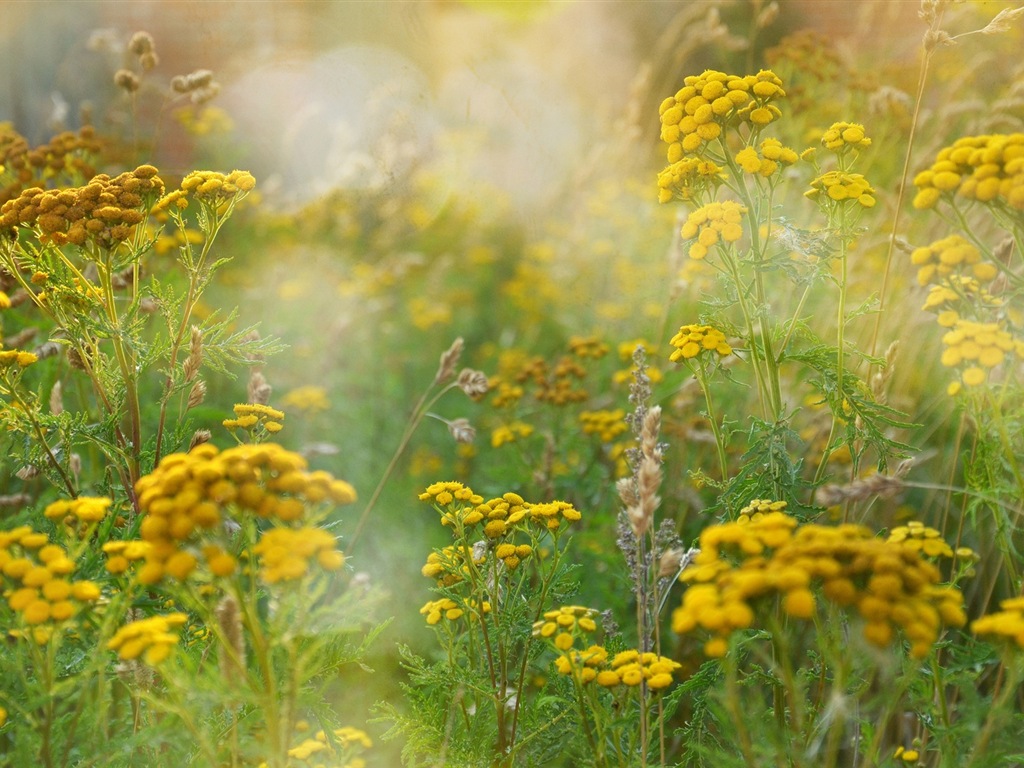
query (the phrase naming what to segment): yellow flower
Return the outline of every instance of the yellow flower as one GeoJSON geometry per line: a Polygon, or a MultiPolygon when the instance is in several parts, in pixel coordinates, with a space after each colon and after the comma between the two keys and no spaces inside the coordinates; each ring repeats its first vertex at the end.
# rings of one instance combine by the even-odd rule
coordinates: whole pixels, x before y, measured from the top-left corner
{"type": "Polygon", "coordinates": [[[709,326],[703,325],[687,325],[681,327],[678,333],[673,336],[670,342],[676,349],[669,357],[670,361],[675,362],[692,359],[706,352],[713,352],[722,357],[732,354],[732,348],[726,341],[723,333],[709,326]]]}
{"type": "Polygon", "coordinates": [[[731,243],[739,240],[743,236],[742,219],[747,209],[739,203],[732,201],[710,203],[692,212],[687,218],[681,229],[681,236],[685,241],[697,237],[697,242],[691,245],[689,251],[690,258],[697,259],[705,258],[710,247],[719,242],[731,243]]]}

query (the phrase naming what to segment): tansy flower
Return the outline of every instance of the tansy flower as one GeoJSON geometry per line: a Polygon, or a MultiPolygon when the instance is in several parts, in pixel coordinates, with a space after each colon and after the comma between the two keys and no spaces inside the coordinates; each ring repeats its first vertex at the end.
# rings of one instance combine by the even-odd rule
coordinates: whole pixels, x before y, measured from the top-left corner
{"type": "Polygon", "coordinates": [[[983,261],[980,251],[972,244],[959,235],[951,235],[925,246],[914,249],[911,254],[911,261],[918,269],[917,280],[920,285],[925,285],[931,282],[937,282],[937,278],[951,277],[969,267],[977,281],[990,282],[1000,273],[995,264],[983,261]]]}
{"type": "Polygon", "coordinates": [[[498,448],[505,445],[530,436],[534,431],[534,427],[526,423],[519,421],[515,421],[508,424],[500,425],[494,428],[491,435],[491,447],[498,448]]]}
{"type": "Polygon", "coordinates": [[[282,405],[306,413],[315,414],[328,409],[330,406],[325,387],[310,385],[291,389],[282,399],[282,405]]]}
{"type": "Polygon", "coordinates": [[[625,412],[621,409],[613,410],[589,411],[580,412],[579,420],[583,434],[597,435],[602,443],[611,443],[620,435],[628,429],[625,419],[625,412]]]}
{"type": "Polygon", "coordinates": [[[177,629],[186,623],[187,615],[179,611],[170,614],[154,616],[126,624],[119,629],[107,644],[107,648],[117,652],[119,657],[124,660],[132,660],[141,656],[146,663],[152,666],[158,665],[168,657],[178,641],[177,629]]]}
{"type": "Polygon", "coordinates": [[[971,623],[971,631],[979,635],[989,635],[1012,643],[1024,650],[1024,597],[1016,597],[1000,601],[1001,611],[983,616],[971,623]]]}
{"type": "MultiPolygon", "coordinates": [[[[950,330],[941,338],[946,347],[941,358],[942,364],[947,367],[961,368],[961,383],[971,388],[986,383],[989,371],[1002,363],[1008,353],[1024,357],[1024,342],[1015,339],[996,323],[981,323],[957,318],[950,330]]],[[[949,394],[956,394],[960,389],[958,381],[949,388],[949,394]]]]}
{"type": "Polygon", "coordinates": [[[685,240],[698,238],[689,248],[689,257],[695,259],[705,258],[711,246],[721,242],[730,243],[738,241],[743,236],[742,219],[747,209],[739,203],[732,201],[710,203],[694,211],[688,216],[681,229],[681,237],[685,240]]]}
{"type": "Polygon", "coordinates": [[[599,613],[594,609],[576,605],[563,607],[545,612],[542,619],[534,623],[532,633],[534,637],[550,639],[559,651],[568,651],[574,644],[577,635],[590,634],[596,631],[597,627],[594,617],[599,613]]]}
{"type": "Polygon", "coordinates": [[[666,203],[675,198],[685,201],[702,199],[706,192],[715,190],[724,180],[724,169],[708,159],[688,157],[672,164],[659,173],[657,181],[659,191],[658,198],[660,203],[666,203]]]}
{"type": "Polygon", "coordinates": [[[677,349],[669,356],[670,361],[675,362],[692,359],[705,352],[714,352],[718,355],[723,357],[732,353],[732,349],[726,341],[723,333],[710,326],[693,324],[681,327],[678,333],[673,336],[669,343],[677,349]]]}
{"type": "Polygon", "coordinates": [[[782,145],[779,140],[772,138],[766,138],[760,145],[759,151],[751,147],[746,147],[735,155],[735,162],[747,173],[760,175],[766,177],[771,176],[782,167],[796,162],[800,158],[795,151],[782,145]]]}
{"type": "Polygon", "coordinates": [[[941,199],[953,204],[960,197],[986,204],[999,201],[1018,211],[1024,210],[1024,133],[964,136],[939,151],[933,164],[915,176],[914,183],[918,190],[913,202],[914,207],[920,209],[933,208],[941,199]]]}
{"type": "Polygon", "coordinates": [[[848,149],[857,150],[871,146],[871,140],[866,135],[863,125],[845,122],[837,122],[824,132],[821,138],[822,145],[829,149],[841,154],[848,149]]]}
{"type": "Polygon", "coordinates": [[[757,510],[746,521],[710,526],[700,536],[699,553],[680,578],[691,585],[684,594],[682,605],[673,613],[672,624],[675,632],[688,633],[699,629],[712,634],[704,653],[715,658],[725,654],[731,633],[754,626],[758,609],[773,610],[779,597],[781,610],[792,619],[808,620],[814,618],[821,597],[839,607],[854,607],[863,621],[862,636],[868,643],[881,647],[891,644],[900,629],[911,645],[911,656],[921,658],[928,654],[942,624],[961,627],[966,621],[959,591],[938,585],[941,575],[937,567],[922,558],[920,549],[905,546],[905,541],[883,541],[861,526],[846,524],[836,527],[799,523],[781,511],[771,511],[767,512],[757,510]]]}
{"type": "Polygon", "coordinates": [[[804,193],[807,198],[820,200],[823,204],[832,205],[846,201],[853,201],[866,208],[874,207],[876,201],[873,195],[874,191],[863,175],[841,171],[829,171],[815,178],[810,184],[811,188],[804,193]],[[825,193],[824,197],[820,196],[821,191],[825,193]]]}

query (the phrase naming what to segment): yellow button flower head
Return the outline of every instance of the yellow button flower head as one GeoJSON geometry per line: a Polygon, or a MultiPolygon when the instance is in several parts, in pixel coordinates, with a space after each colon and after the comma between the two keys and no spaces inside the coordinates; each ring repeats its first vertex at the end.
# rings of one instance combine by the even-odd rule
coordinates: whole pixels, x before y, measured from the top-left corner
{"type": "Polygon", "coordinates": [[[696,238],[696,242],[692,243],[687,254],[693,259],[702,259],[706,257],[711,247],[719,242],[730,243],[738,241],[743,236],[742,218],[747,211],[746,207],[734,201],[708,203],[689,214],[681,229],[681,237],[685,240],[696,238]]]}
{"type": "Polygon", "coordinates": [[[768,138],[761,142],[759,151],[751,147],[746,147],[735,155],[735,162],[747,173],[769,177],[785,166],[791,165],[799,160],[799,155],[793,150],[783,146],[779,140],[772,138],[768,138]]]}
{"type": "Polygon", "coordinates": [[[542,638],[551,639],[557,649],[564,652],[572,648],[576,637],[595,632],[598,627],[594,619],[599,613],[594,609],[581,606],[572,605],[545,612],[542,619],[534,623],[532,631],[533,636],[542,638]]]}
{"type": "Polygon", "coordinates": [[[155,666],[168,658],[178,640],[177,630],[186,623],[187,617],[185,613],[176,612],[170,614],[154,616],[126,624],[119,629],[107,644],[107,649],[115,651],[122,660],[132,660],[142,656],[146,664],[155,666]]]}
{"type": "MultiPolygon", "coordinates": [[[[139,537],[150,544],[138,579],[145,584],[156,584],[166,575],[179,579],[188,577],[194,568],[202,566],[224,573],[230,570],[221,553],[231,547],[225,537],[225,520],[240,524],[255,516],[276,525],[295,526],[304,531],[312,513],[324,506],[354,503],[356,495],[351,485],[322,471],[308,472],[305,458],[276,444],[240,445],[222,452],[211,443],[204,443],[186,454],[178,453],[164,457],[154,471],[137,481],[135,489],[143,515],[139,537]],[[206,553],[216,559],[216,564],[206,561],[206,553]]],[[[325,555],[320,566],[327,571],[338,567],[335,555],[325,555]]]]}
{"type": "Polygon", "coordinates": [[[1000,606],[1003,610],[983,616],[971,623],[971,631],[976,634],[992,636],[999,640],[1011,643],[1024,650],[1024,597],[1017,597],[1001,601],[1000,606]]]}
{"type": "Polygon", "coordinates": [[[765,126],[782,115],[779,109],[771,102],[786,95],[780,79],[770,70],[762,70],[758,74],[740,77],[713,70],[707,70],[700,75],[684,77],[684,87],[673,96],[665,99],[660,106],[661,138],[667,145],[667,159],[670,164],[677,163],[688,155],[700,155],[704,144],[719,138],[727,126],[745,121],[755,127],[765,126]]]}
{"type": "Polygon", "coordinates": [[[819,200],[828,205],[850,201],[855,202],[864,207],[869,208],[875,206],[874,190],[862,174],[852,173],[841,171],[829,171],[815,178],[810,184],[811,188],[803,194],[809,198],[819,200]],[[822,198],[821,192],[826,193],[822,198]]]}
{"type": "Polygon", "coordinates": [[[941,199],[953,203],[958,196],[984,204],[1001,202],[1019,211],[1024,211],[1024,133],[969,136],[958,139],[951,145],[940,150],[933,164],[915,176],[914,183],[918,190],[913,202],[914,208],[923,209],[935,207],[941,199]]]}
{"type": "Polygon", "coordinates": [[[625,413],[621,408],[612,410],[586,411],[580,412],[579,419],[583,433],[597,435],[602,443],[610,443],[627,430],[628,426],[625,421],[625,413]]]}
{"type": "Polygon", "coordinates": [[[710,326],[704,325],[686,325],[681,327],[679,331],[669,342],[677,349],[668,358],[673,362],[695,358],[703,353],[714,352],[723,357],[732,353],[732,348],[726,341],[724,334],[710,326]]]}
{"type": "Polygon", "coordinates": [[[680,578],[690,584],[672,618],[673,631],[685,634],[700,629],[711,634],[704,653],[716,657],[726,654],[731,633],[754,626],[758,609],[774,611],[777,604],[792,619],[809,620],[815,616],[819,599],[856,610],[864,622],[863,639],[881,648],[892,643],[899,629],[911,643],[911,655],[918,659],[928,654],[942,624],[961,627],[966,621],[959,591],[939,585],[941,571],[921,556],[925,549],[906,545],[906,539],[884,541],[862,526],[845,524],[837,527],[803,524],[770,506],[776,502],[757,501],[750,519],[708,527],[700,536],[700,553],[680,578]]]}
{"type": "MultiPolygon", "coordinates": [[[[997,323],[982,323],[957,318],[950,331],[944,335],[942,340],[946,347],[942,355],[941,361],[944,366],[961,368],[961,382],[968,387],[979,386],[987,381],[987,371],[1001,364],[1008,353],[1024,356],[1024,342],[1015,339],[997,323]]],[[[954,394],[960,390],[957,382],[949,390],[950,394],[954,394]]]]}
{"type": "Polygon", "coordinates": [[[707,191],[713,192],[724,180],[724,169],[710,160],[688,157],[671,164],[658,174],[659,202],[666,203],[675,198],[685,201],[702,198],[707,191]]]}
{"type": "Polygon", "coordinates": [[[836,122],[822,135],[821,142],[827,149],[842,153],[849,149],[859,150],[871,146],[871,140],[866,135],[863,125],[845,122],[836,122]]]}
{"type": "Polygon", "coordinates": [[[919,267],[917,276],[918,284],[925,285],[957,274],[969,267],[977,281],[990,282],[1000,273],[995,264],[983,261],[980,251],[963,237],[954,234],[913,250],[911,254],[911,262],[919,267]]]}

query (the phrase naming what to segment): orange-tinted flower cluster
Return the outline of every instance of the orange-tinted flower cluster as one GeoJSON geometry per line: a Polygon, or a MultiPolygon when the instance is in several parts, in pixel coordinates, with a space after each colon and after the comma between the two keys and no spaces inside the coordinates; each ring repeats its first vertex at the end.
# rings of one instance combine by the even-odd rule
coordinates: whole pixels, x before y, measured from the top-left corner
{"type": "Polygon", "coordinates": [[[11,530],[0,532],[0,590],[8,606],[31,631],[31,637],[39,644],[46,643],[54,629],[63,627],[85,608],[95,603],[101,596],[100,587],[91,581],[73,580],[71,576],[77,567],[64,548],[50,542],[46,534],[33,531],[29,526],[21,526],[11,530]]]}
{"type": "Polygon", "coordinates": [[[92,126],[83,126],[78,133],[63,132],[53,137],[48,143],[31,149],[26,140],[11,128],[9,123],[0,123],[0,165],[11,180],[6,186],[0,186],[0,205],[18,196],[21,191],[34,182],[38,185],[45,178],[60,176],[68,179],[92,177],[97,172],[90,158],[101,149],[92,126]]]}
{"type": "Polygon", "coordinates": [[[140,537],[150,544],[139,577],[140,582],[153,585],[166,576],[184,581],[203,560],[213,576],[227,576],[235,571],[236,562],[225,546],[225,521],[244,522],[249,515],[276,526],[264,532],[257,551],[264,566],[263,575],[274,581],[302,576],[294,558],[306,562],[315,557],[323,569],[332,570],[339,567],[332,536],[330,544],[307,524],[310,511],[321,504],[349,504],[355,500],[354,488],[322,471],[308,472],[306,459],[275,444],[243,445],[222,451],[207,442],[187,453],[167,455],[152,473],[140,479],[135,488],[144,517],[140,527],[140,537]]]}
{"type": "Polygon", "coordinates": [[[931,166],[917,174],[913,181],[918,191],[913,201],[914,208],[925,209],[934,207],[942,200],[952,204],[957,197],[981,203],[1000,202],[1018,211],[1024,211],[1024,133],[969,136],[958,139],[951,145],[940,150],[931,166]]]}
{"type": "Polygon", "coordinates": [[[961,626],[966,622],[959,590],[939,585],[940,573],[937,567],[923,558],[920,550],[901,541],[884,541],[862,526],[847,524],[835,527],[799,523],[781,511],[757,512],[744,520],[710,527],[700,535],[700,553],[680,578],[691,585],[673,616],[673,630],[684,634],[701,628],[713,636],[705,645],[705,654],[716,657],[726,654],[730,634],[756,625],[758,609],[771,609],[779,596],[783,613],[796,620],[814,617],[820,597],[838,607],[854,609],[863,622],[862,635],[872,645],[885,648],[893,642],[899,629],[911,644],[910,653],[916,658],[926,657],[944,625],[961,626]]]}
{"type": "Polygon", "coordinates": [[[105,174],[96,175],[87,185],[78,188],[47,190],[37,187],[24,189],[18,197],[0,206],[0,232],[13,237],[18,228],[38,228],[41,242],[52,242],[59,245],[69,243],[80,246],[91,243],[100,248],[110,249],[127,240],[146,217],[151,201],[163,193],[164,186],[154,166],[145,165],[112,178],[105,174]]]}

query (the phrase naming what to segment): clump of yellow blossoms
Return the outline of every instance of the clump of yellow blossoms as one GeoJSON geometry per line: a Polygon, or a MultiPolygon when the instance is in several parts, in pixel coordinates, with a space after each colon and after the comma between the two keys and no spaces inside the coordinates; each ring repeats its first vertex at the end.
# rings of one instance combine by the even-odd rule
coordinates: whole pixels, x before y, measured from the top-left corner
{"type": "Polygon", "coordinates": [[[686,240],[696,237],[697,241],[690,246],[688,253],[691,259],[704,259],[712,246],[720,242],[730,243],[740,240],[743,234],[742,218],[746,211],[745,206],[733,201],[708,203],[689,214],[681,229],[681,237],[686,240]]]}
{"type": "MultiPolygon", "coordinates": [[[[449,598],[443,598],[433,601],[429,601],[418,611],[426,617],[427,625],[437,625],[443,618],[449,621],[456,621],[466,615],[468,610],[470,616],[474,619],[478,617],[477,605],[475,601],[471,600],[462,605],[449,598]]],[[[491,607],[489,601],[484,601],[481,605],[481,611],[485,614],[490,612],[491,607]]]]}
{"type": "Polygon", "coordinates": [[[586,411],[580,413],[579,419],[583,433],[598,436],[602,443],[611,443],[620,435],[628,429],[625,419],[625,413],[621,408],[612,410],[586,411]]]}
{"type": "MultiPolygon", "coordinates": [[[[1003,362],[1007,353],[1013,353],[1020,357],[1024,357],[1024,342],[1015,339],[997,323],[984,323],[961,319],[957,319],[950,330],[944,335],[942,341],[946,347],[941,358],[942,364],[947,367],[961,368],[961,382],[968,387],[979,386],[987,381],[989,371],[1003,362]]],[[[960,382],[954,382],[949,389],[950,394],[958,393],[960,382]]]]}
{"type": "Polygon", "coordinates": [[[1024,649],[1024,597],[1018,597],[1000,601],[1001,611],[983,616],[971,623],[971,631],[979,635],[991,635],[1004,638],[1024,649]]]}
{"type": "Polygon", "coordinates": [[[521,421],[514,421],[510,423],[499,425],[493,429],[491,436],[491,443],[492,447],[497,448],[513,443],[521,439],[526,438],[533,434],[534,430],[533,426],[521,421]]]}
{"type": "Polygon", "coordinates": [[[138,659],[141,654],[145,663],[154,666],[167,659],[178,641],[176,630],[187,622],[187,615],[179,611],[168,614],[154,616],[131,622],[119,628],[107,645],[108,649],[117,652],[119,657],[124,660],[138,659]]]}
{"type": "Polygon", "coordinates": [[[1018,211],[1024,210],[1024,133],[969,136],[958,139],[951,145],[940,150],[931,166],[917,174],[913,183],[919,189],[913,201],[914,208],[923,209],[934,208],[941,199],[953,204],[956,196],[982,203],[991,203],[997,200],[1018,211]]]}
{"type": "Polygon", "coordinates": [[[855,202],[866,208],[874,207],[876,201],[873,195],[874,191],[863,175],[844,171],[833,170],[820,175],[810,182],[811,189],[805,192],[805,196],[811,199],[818,199],[823,190],[827,199],[836,203],[847,201],[855,202]]]}
{"type": "Polygon", "coordinates": [[[784,147],[778,139],[772,138],[767,138],[762,141],[758,151],[748,146],[736,154],[735,161],[746,173],[768,177],[772,175],[782,167],[794,164],[799,160],[798,154],[790,148],[784,147]]]}
{"type": "Polygon", "coordinates": [[[922,552],[926,557],[953,557],[953,550],[946,541],[941,538],[940,532],[936,529],[929,527],[918,521],[909,521],[906,525],[893,528],[888,537],[887,542],[902,543],[904,547],[922,552]]]}
{"type": "MultiPolygon", "coordinates": [[[[365,768],[365,761],[360,757],[348,754],[353,751],[360,751],[372,747],[372,740],[364,731],[350,726],[346,726],[332,731],[331,738],[322,730],[318,731],[313,738],[307,738],[297,745],[288,750],[288,756],[297,760],[307,761],[316,756],[318,766],[326,766],[323,760],[324,756],[338,754],[336,746],[341,748],[343,762],[331,764],[344,766],[344,768],[365,768]]],[[[259,768],[267,768],[267,763],[261,763],[259,768]]]]}
{"type": "Polygon", "coordinates": [[[707,190],[714,189],[723,182],[725,169],[710,160],[693,157],[686,157],[668,166],[658,174],[659,202],[666,203],[677,197],[683,200],[698,198],[707,190]]]}
{"type": "Polygon", "coordinates": [[[917,280],[920,285],[925,285],[938,279],[951,277],[969,267],[974,277],[983,282],[988,282],[994,279],[1000,272],[994,263],[983,261],[980,251],[972,244],[960,236],[954,234],[913,250],[911,254],[911,261],[918,269],[917,280]]]}
{"type": "Polygon", "coordinates": [[[593,644],[582,650],[575,648],[575,640],[587,638],[598,630],[594,619],[598,613],[595,609],[579,606],[563,606],[558,609],[545,612],[542,619],[533,625],[533,636],[546,639],[560,652],[555,661],[556,669],[560,674],[577,678],[583,685],[595,681],[602,687],[612,688],[620,685],[631,688],[646,682],[647,687],[654,690],[666,688],[673,682],[673,673],[682,667],[678,662],[651,652],[642,653],[636,650],[621,651],[610,660],[606,647],[593,644]]]}
{"type": "Polygon", "coordinates": [[[53,521],[62,521],[67,525],[72,525],[78,523],[92,524],[101,521],[107,514],[111,505],[111,499],[104,497],[88,497],[82,496],[72,500],[58,500],[48,505],[44,510],[44,516],[53,521]]]}
{"type": "Polygon", "coordinates": [[[689,153],[698,153],[702,145],[719,137],[726,126],[747,123],[756,129],[765,126],[781,116],[781,111],[771,102],[786,95],[780,79],[770,70],[761,70],[757,75],[737,76],[711,70],[707,70],[699,76],[689,76],[684,79],[684,87],[673,96],[665,99],[660,106],[661,139],[668,144],[667,157],[669,163],[676,163],[689,153]]]}
{"type": "Polygon", "coordinates": [[[260,430],[270,434],[275,434],[283,428],[282,422],[285,416],[283,412],[266,405],[246,403],[248,404],[237,404],[232,408],[237,417],[233,419],[226,419],[221,423],[230,430],[240,429],[254,433],[260,430]]]}
{"type": "Polygon", "coordinates": [[[305,562],[315,556],[321,568],[335,571],[344,562],[334,552],[333,536],[330,544],[308,526],[309,511],[323,504],[339,505],[352,503],[356,497],[353,487],[323,471],[308,472],[306,459],[275,444],[242,445],[222,451],[208,442],[188,452],[167,455],[152,472],[138,481],[135,490],[144,516],[140,528],[140,538],[150,544],[138,577],[143,584],[155,584],[166,576],[184,581],[203,560],[214,577],[234,574],[237,563],[225,550],[225,521],[244,522],[249,515],[276,526],[263,533],[257,548],[264,565],[263,576],[274,581],[300,577],[297,558],[305,562]],[[299,549],[298,539],[306,540],[299,549]]]}
{"type": "Polygon", "coordinates": [[[123,173],[113,178],[105,174],[96,175],[85,187],[46,190],[36,187],[23,190],[19,196],[0,206],[0,235],[15,237],[17,228],[37,228],[40,234],[40,242],[61,245],[69,243],[83,247],[88,241],[102,249],[112,249],[129,238],[137,225],[145,219],[150,203],[163,192],[164,186],[156,168],[150,165],[141,165],[133,171],[123,173]]]}
{"type": "Polygon", "coordinates": [[[675,362],[692,359],[704,352],[714,352],[723,357],[732,353],[732,348],[726,341],[724,334],[710,326],[692,324],[682,326],[677,334],[673,336],[669,343],[677,349],[670,355],[670,361],[675,362]]]}
{"type": "Polygon", "coordinates": [[[442,524],[469,527],[482,523],[484,535],[491,539],[497,539],[513,531],[515,526],[524,519],[552,530],[559,528],[562,521],[573,522],[581,519],[581,514],[571,504],[561,501],[542,503],[525,502],[517,493],[509,492],[485,502],[483,498],[461,483],[450,481],[431,484],[419,496],[419,500],[433,503],[440,513],[442,524]]]}
{"type": "Polygon", "coordinates": [[[320,386],[310,385],[292,389],[282,397],[282,405],[304,413],[315,414],[329,409],[330,405],[325,388],[320,386]]]}
{"type": "Polygon", "coordinates": [[[38,356],[33,353],[21,350],[13,350],[0,350],[0,370],[11,368],[16,369],[24,369],[38,361],[38,356]]]}
{"type": "Polygon", "coordinates": [[[431,552],[428,556],[426,563],[421,570],[422,574],[429,578],[436,578],[438,587],[449,587],[468,579],[471,575],[469,562],[478,567],[486,561],[486,556],[482,554],[478,555],[473,551],[472,547],[465,546],[461,547],[450,545],[438,551],[431,552]]]}
{"type": "Polygon", "coordinates": [[[593,336],[582,337],[578,336],[574,336],[569,339],[568,345],[570,353],[576,357],[583,358],[599,359],[605,356],[609,351],[609,345],[601,340],[597,337],[593,336]]]}
{"type": "Polygon", "coordinates": [[[872,645],[883,648],[893,643],[898,628],[911,644],[910,653],[915,658],[925,657],[938,637],[942,625],[962,626],[966,621],[959,590],[939,586],[939,568],[921,557],[920,550],[901,541],[884,541],[862,526],[847,524],[834,527],[800,523],[781,511],[758,512],[745,520],[708,527],[700,536],[700,553],[680,578],[691,585],[684,594],[682,605],[673,614],[673,630],[684,634],[700,628],[713,635],[703,648],[707,656],[720,657],[727,652],[728,638],[733,632],[755,626],[757,608],[772,609],[778,596],[782,611],[792,619],[810,620],[816,613],[819,595],[839,608],[853,608],[863,621],[862,636],[872,645]]]}
{"type": "Polygon", "coordinates": [[[54,628],[64,626],[86,607],[96,603],[101,594],[100,587],[93,582],[83,580],[75,581],[70,578],[78,566],[69,557],[64,548],[50,542],[46,534],[34,531],[29,526],[22,526],[0,533],[0,589],[8,605],[32,631],[32,638],[41,645],[48,640],[54,628]]]}
{"type": "Polygon", "coordinates": [[[596,631],[597,625],[593,618],[598,614],[596,610],[582,606],[572,605],[544,612],[542,619],[534,623],[532,631],[534,637],[551,638],[555,647],[562,651],[566,651],[574,645],[575,639],[578,634],[590,634],[596,631]]]}
{"type": "Polygon", "coordinates": [[[836,122],[821,137],[821,144],[828,149],[841,154],[848,149],[853,149],[857,150],[865,148],[871,145],[871,139],[866,136],[864,126],[859,124],[844,122],[836,122]]]}

